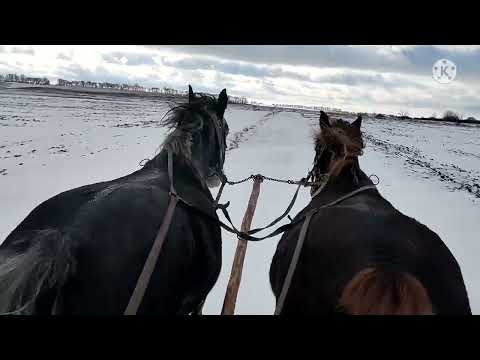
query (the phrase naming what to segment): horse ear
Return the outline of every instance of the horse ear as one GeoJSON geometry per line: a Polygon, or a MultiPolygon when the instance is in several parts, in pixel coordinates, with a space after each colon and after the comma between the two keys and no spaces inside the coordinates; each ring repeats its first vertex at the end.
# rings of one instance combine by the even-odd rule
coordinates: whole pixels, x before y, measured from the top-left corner
{"type": "Polygon", "coordinates": [[[223,115],[227,106],[228,102],[228,98],[227,94],[226,89],[223,89],[220,93],[218,97],[218,113],[220,117],[223,117],[223,115]]]}
{"type": "Polygon", "coordinates": [[[359,131],[361,126],[362,120],[362,116],[358,116],[356,120],[352,123],[351,122],[351,126],[358,129],[359,131]]]}
{"type": "Polygon", "coordinates": [[[190,84],[189,86],[189,103],[193,102],[194,98],[195,98],[193,90],[190,84]]]}
{"type": "Polygon", "coordinates": [[[331,127],[331,124],[330,124],[328,115],[323,111],[320,112],[319,124],[321,128],[330,127],[331,127]]]}

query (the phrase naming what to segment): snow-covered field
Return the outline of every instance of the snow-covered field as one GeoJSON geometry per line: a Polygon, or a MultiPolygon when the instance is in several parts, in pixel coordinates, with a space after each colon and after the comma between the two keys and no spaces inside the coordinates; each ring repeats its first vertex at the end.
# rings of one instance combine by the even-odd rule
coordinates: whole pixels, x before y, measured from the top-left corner
{"type": "MultiPolygon", "coordinates": [[[[158,121],[168,109],[168,105],[159,99],[97,95],[64,95],[0,89],[0,242],[38,204],[59,192],[89,183],[113,179],[138,169],[140,160],[153,157],[167,131],[158,126],[158,121]]],[[[480,126],[425,122],[364,119],[363,126],[367,140],[365,154],[360,160],[363,170],[380,178],[379,191],[401,211],[425,224],[438,233],[458,259],[466,282],[473,312],[480,315],[480,285],[477,280],[477,256],[480,250],[480,126]]],[[[230,106],[225,115],[230,127],[225,171],[230,180],[236,180],[258,172],[273,177],[298,179],[304,176],[311,165],[314,154],[311,134],[317,123],[318,115],[309,113],[256,111],[238,106],[230,106]]],[[[279,237],[257,243],[249,243],[236,310],[237,314],[273,314],[275,301],[268,282],[268,269],[279,237]]],[[[263,226],[283,212],[295,190],[294,186],[265,181],[262,187],[252,227],[263,226]]],[[[223,267],[219,280],[207,299],[204,309],[205,314],[220,314],[236,245],[236,237],[223,233],[223,267]]],[[[230,212],[235,224],[240,226],[253,182],[247,182],[236,186],[225,188],[221,202],[231,201],[230,212]]],[[[309,202],[308,189],[302,189],[291,215],[295,214],[309,202]]]]}

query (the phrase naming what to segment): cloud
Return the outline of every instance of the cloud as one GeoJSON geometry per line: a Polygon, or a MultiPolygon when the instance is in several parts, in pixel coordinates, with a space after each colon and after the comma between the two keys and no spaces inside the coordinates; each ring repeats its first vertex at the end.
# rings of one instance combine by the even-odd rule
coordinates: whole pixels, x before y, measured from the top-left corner
{"type": "Polygon", "coordinates": [[[177,46],[152,46],[158,49],[168,48],[181,53],[210,56],[228,60],[242,61],[259,64],[279,64],[290,65],[335,67],[365,69],[385,70],[403,67],[408,68],[410,65],[405,57],[404,51],[409,48],[362,46],[355,47],[339,45],[317,46],[289,45],[256,45],[240,46],[234,45],[230,46],[210,45],[181,45],[177,46]]]}
{"type": "Polygon", "coordinates": [[[120,64],[132,66],[141,65],[152,65],[157,64],[151,54],[131,53],[113,52],[115,53],[108,53],[102,55],[103,61],[108,62],[106,63],[120,64]]]}
{"type": "Polygon", "coordinates": [[[73,57],[70,53],[70,55],[63,53],[59,53],[56,58],[60,60],[71,61],[73,57]]]}
{"type": "Polygon", "coordinates": [[[196,91],[217,93],[225,87],[230,95],[243,96],[255,100],[273,103],[290,103],[339,107],[354,111],[391,112],[408,111],[412,114],[429,115],[433,112],[441,113],[448,108],[480,117],[478,106],[480,98],[480,46],[419,46],[413,45],[373,46],[249,46],[117,46],[76,46],[0,47],[0,71],[48,76],[53,82],[55,77],[125,83],[159,87],[166,86],[184,90],[190,83],[196,91]],[[432,64],[443,57],[449,59],[457,64],[457,77],[452,83],[443,85],[434,81],[432,75],[432,64]],[[24,56],[33,52],[35,56],[24,56]]]}
{"type": "Polygon", "coordinates": [[[286,71],[284,71],[280,66],[270,66],[250,64],[248,63],[236,61],[223,61],[213,58],[197,58],[191,57],[179,59],[171,59],[165,56],[161,58],[161,63],[166,66],[183,69],[192,70],[208,70],[221,72],[226,74],[241,75],[258,78],[269,77],[289,77],[304,81],[311,78],[307,75],[286,71]]]}
{"type": "Polygon", "coordinates": [[[477,80],[480,64],[480,46],[352,46],[336,45],[314,46],[293,45],[287,46],[268,45],[228,46],[213,45],[209,46],[201,45],[181,45],[177,46],[148,46],[160,49],[167,48],[185,54],[210,57],[225,60],[243,61],[252,64],[259,64],[303,66],[319,68],[336,68],[362,70],[368,70],[378,72],[389,72],[403,74],[412,74],[429,76],[434,62],[442,58],[447,58],[457,63],[462,70],[465,78],[473,77],[477,80]]]}
{"type": "Polygon", "coordinates": [[[79,64],[72,64],[60,67],[57,73],[60,78],[75,80],[80,80],[100,82],[123,83],[127,82],[131,82],[127,74],[120,74],[111,72],[107,68],[103,66],[99,66],[92,70],[79,64]]]}
{"type": "Polygon", "coordinates": [[[472,52],[477,51],[480,49],[480,45],[434,45],[433,47],[446,50],[452,52],[472,52]]]}
{"type": "Polygon", "coordinates": [[[9,52],[15,54],[36,55],[35,54],[35,52],[33,48],[31,47],[26,47],[28,48],[22,47],[11,47],[9,52]]]}
{"type": "MultiPolygon", "coordinates": [[[[322,72],[314,68],[310,68],[291,70],[285,70],[281,65],[258,65],[241,62],[227,61],[219,60],[215,58],[201,58],[189,57],[171,60],[167,57],[162,57],[160,61],[163,65],[178,69],[193,70],[202,70],[215,71],[222,74],[239,75],[261,79],[275,80],[277,78],[282,78],[314,83],[327,84],[335,84],[353,86],[373,86],[391,88],[414,86],[424,88],[427,86],[411,78],[399,76],[397,73],[381,73],[364,70],[338,69],[334,72],[322,72]]],[[[277,93],[285,93],[279,89],[275,89],[275,83],[270,81],[270,85],[265,89],[277,93]]]]}

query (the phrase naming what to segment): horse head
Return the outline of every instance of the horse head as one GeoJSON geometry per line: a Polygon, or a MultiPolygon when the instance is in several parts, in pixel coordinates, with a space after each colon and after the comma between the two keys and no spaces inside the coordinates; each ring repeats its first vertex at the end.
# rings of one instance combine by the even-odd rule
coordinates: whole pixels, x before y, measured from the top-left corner
{"type": "Polygon", "coordinates": [[[224,116],[228,101],[226,89],[222,90],[217,98],[206,94],[194,93],[192,87],[189,86],[188,102],[175,107],[170,110],[170,116],[163,121],[164,125],[170,126],[173,130],[166,139],[164,145],[185,160],[192,164],[209,187],[214,187],[219,185],[223,176],[223,170],[226,147],[226,138],[229,132],[229,128],[224,116]]]}
{"type": "MultiPolygon", "coordinates": [[[[363,151],[364,145],[361,129],[362,117],[360,116],[352,123],[339,119],[331,120],[325,112],[321,111],[319,121],[320,129],[315,131],[314,138],[315,143],[314,176],[314,180],[321,183],[325,177],[331,180],[339,176],[346,167],[353,163],[358,164],[358,156],[362,155],[363,151]]],[[[319,187],[312,187],[312,193],[316,191],[319,187]]]]}

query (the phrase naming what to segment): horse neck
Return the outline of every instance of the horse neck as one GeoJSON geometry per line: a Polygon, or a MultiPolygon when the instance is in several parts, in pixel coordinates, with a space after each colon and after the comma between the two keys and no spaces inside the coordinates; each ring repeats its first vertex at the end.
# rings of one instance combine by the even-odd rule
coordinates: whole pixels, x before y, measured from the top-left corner
{"type": "MultiPolygon", "coordinates": [[[[189,179],[192,181],[197,182],[200,187],[204,189],[208,190],[206,182],[192,161],[188,158],[179,154],[172,152],[172,157],[174,177],[173,178],[175,183],[176,178],[181,175],[183,181],[189,179]]],[[[164,148],[151,160],[145,164],[144,169],[147,170],[153,168],[163,171],[168,172],[168,148],[164,148]]]]}
{"type": "Polygon", "coordinates": [[[311,201],[319,202],[318,201],[322,203],[332,201],[357,189],[363,186],[374,184],[365,173],[361,170],[358,162],[358,158],[355,158],[352,163],[344,167],[337,177],[329,179],[323,190],[311,201]]]}

